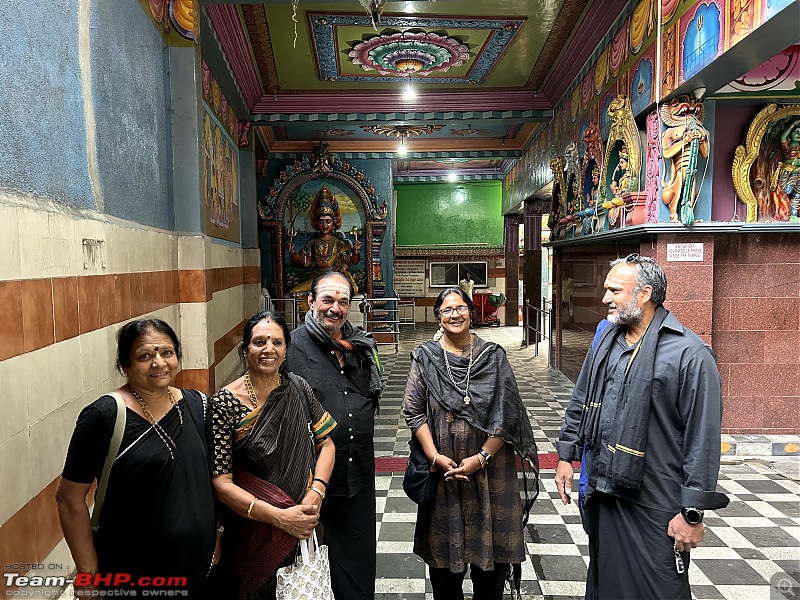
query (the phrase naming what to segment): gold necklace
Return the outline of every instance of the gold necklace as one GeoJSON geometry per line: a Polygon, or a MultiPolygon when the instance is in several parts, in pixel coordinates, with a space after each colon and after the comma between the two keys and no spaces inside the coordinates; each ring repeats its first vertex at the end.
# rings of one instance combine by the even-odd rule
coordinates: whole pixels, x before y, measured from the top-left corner
{"type": "MultiPolygon", "coordinates": [[[[256,395],[248,372],[244,376],[244,382],[249,399],[252,404],[254,409],[258,408],[258,403],[256,395]]],[[[280,387],[282,383],[282,378],[280,372],[278,375],[278,383],[276,387],[280,387]]]]}
{"type": "MultiPolygon", "coordinates": [[[[166,446],[172,459],[174,460],[177,447],[174,441],[158,422],[155,419],[141,396],[137,393],[133,387],[129,383],[129,388],[133,396],[139,403],[147,419],[166,446]]],[[[174,400],[171,390],[168,389],[168,395],[172,405],[178,412],[181,429],[183,426],[183,417],[180,408],[174,400]]]]}

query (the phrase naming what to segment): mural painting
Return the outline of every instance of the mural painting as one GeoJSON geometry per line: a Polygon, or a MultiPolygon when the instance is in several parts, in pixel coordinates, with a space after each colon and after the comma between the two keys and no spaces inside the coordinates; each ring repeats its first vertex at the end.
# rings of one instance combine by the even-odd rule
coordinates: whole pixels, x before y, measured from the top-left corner
{"type": "Polygon", "coordinates": [[[364,173],[348,162],[328,153],[326,144],[320,144],[311,156],[296,160],[282,171],[270,187],[267,196],[259,201],[259,213],[263,220],[261,225],[270,231],[275,244],[276,283],[278,297],[294,296],[304,304],[314,278],[323,272],[336,271],[345,275],[353,285],[356,294],[382,298],[386,292],[379,252],[383,241],[387,211],[386,201],[380,204],[374,187],[364,173]]]}
{"type": "Polygon", "coordinates": [[[771,103],[756,115],[749,126],[744,146],[737,147],[732,168],[733,183],[738,197],[747,207],[747,222],[764,221],[785,221],[800,222],[800,105],[780,107],[771,103]]]}
{"type": "Polygon", "coordinates": [[[206,225],[206,235],[237,243],[240,241],[239,188],[239,159],[237,146],[207,109],[203,112],[203,173],[206,225]]]}
{"type": "Polygon", "coordinates": [[[366,280],[365,265],[361,251],[363,244],[359,239],[363,234],[364,214],[358,210],[351,188],[333,179],[321,177],[302,184],[292,192],[283,215],[283,228],[287,236],[284,260],[287,276],[286,285],[291,295],[309,292],[314,277],[328,271],[342,272],[350,281],[356,294],[363,288],[366,280]]]}
{"type": "Polygon", "coordinates": [[[720,2],[721,7],[717,5],[717,1],[713,0],[706,3],[701,3],[693,10],[681,17],[681,44],[682,50],[680,64],[680,83],[690,78],[711,62],[723,51],[723,17],[724,3],[720,2]]]}
{"type": "Polygon", "coordinates": [[[165,34],[169,34],[171,28],[184,38],[199,43],[200,33],[200,8],[198,0],[148,0],[151,16],[156,23],[161,26],[165,34]]]}

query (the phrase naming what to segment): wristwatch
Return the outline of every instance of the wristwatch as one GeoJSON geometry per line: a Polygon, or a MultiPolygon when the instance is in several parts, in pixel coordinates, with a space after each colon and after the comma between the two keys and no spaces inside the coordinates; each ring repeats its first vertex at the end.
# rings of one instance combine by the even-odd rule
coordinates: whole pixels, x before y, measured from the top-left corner
{"type": "Polygon", "coordinates": [[[704,511],[693,507],[681,507],[681,513],[684,518],[688,524],[693,525],[697,525],[703,521],[704,511]]]}
{"type": "Polygon", "coordinates": [[[480,449],[478,453],[480,455],[485,459],[487,465],[489,464],[493,456],[486,451],[482,449],[480,449]]]}

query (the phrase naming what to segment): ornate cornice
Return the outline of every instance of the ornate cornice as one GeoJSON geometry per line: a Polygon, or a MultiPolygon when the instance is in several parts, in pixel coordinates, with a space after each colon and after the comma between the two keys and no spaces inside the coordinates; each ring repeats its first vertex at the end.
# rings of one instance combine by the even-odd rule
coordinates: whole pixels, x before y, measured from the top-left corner
{"type": "Polygon", "coordinates": [[[547,75],[551,70],[589,0],[564,0],[559,13],[551,29],[547,39],[535,63],[525,87],[527,89],[533,89],[540,90],[547,75]]]}
{"type": "Polygon", "coordinates": [[[476,259],[480,258],[489,259],[493,259],[502,258],[505,254],[505,246],[481,246],[472,248],[461,245],[436,245],[432,246],[396,246],[395,251],[395,256],[399,258],[418,258],[423,257],[446,258],[450,260],[471,259],[476,259]]]}
{"type": "Polygon", "coordinates": [[[245,23],[262,84],[263,93],[274,92],[280,90],[276,66],[266,17],[264,4],[242,4],[242,11],[245,23]]]}

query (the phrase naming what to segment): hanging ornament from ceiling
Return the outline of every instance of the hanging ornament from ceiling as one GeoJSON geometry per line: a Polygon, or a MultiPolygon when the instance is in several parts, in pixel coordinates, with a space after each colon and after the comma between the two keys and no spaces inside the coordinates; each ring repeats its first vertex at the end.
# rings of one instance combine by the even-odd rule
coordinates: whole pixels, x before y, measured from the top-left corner
{"type": "Polygon", "coordinates": [[[380,23],[380,19],[383,13],[385,5],[385,0],[358,0],[371,18],[373,27],[377,32],[377,28],[380,23]]]}

